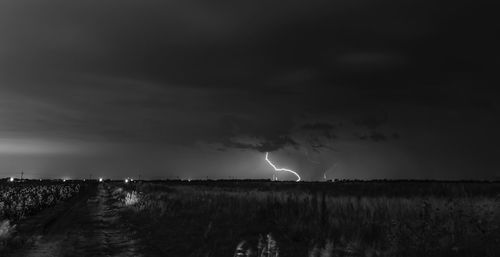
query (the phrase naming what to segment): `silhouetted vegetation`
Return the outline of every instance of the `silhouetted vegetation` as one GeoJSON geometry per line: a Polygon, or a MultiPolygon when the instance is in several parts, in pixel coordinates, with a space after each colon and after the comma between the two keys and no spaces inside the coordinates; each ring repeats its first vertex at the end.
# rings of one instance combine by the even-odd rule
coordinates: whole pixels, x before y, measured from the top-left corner
{"type": "Polygon", "coordinates": [[[257,181],[166,181],[162,182],[141,182],[115,185],[124,190],[117,190],[115,196],[124,200],[133,196],[134,200],[122,213],[122,217],[136,229],[148,246],[144,249],[153,249],[150,256],[237,256],[256,256],[265,248],[259,248],[263,238],[273,238],[280,256],[497,256],[500,251],[500,183],[479,182],[397,181],[345,181],[333,183],[304,183],[257,181]]]}

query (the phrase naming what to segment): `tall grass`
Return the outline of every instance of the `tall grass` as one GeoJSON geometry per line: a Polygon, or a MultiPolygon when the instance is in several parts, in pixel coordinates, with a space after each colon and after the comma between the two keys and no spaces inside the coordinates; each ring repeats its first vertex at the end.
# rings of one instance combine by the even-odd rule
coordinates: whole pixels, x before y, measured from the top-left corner
{"type": "Polygon", "coordinates": [[[134,205],[138,203],[139,201],[139,196],[137,192],[135,191],[131,191],[133,192],[128,192],[125,197],[124,202],[125,205],[128,206],[134,205]]]}
{"type": "Polygon", "coordinates": [[[2,220],[4,221],[0,221],[0,243],[1,243],[9,238],[12,233],[14,233],[16,225],[11,224],[9,220],[2,220]]]}
{"type": "MultiPolygon", "coordinates": [[[[235,250],[241,241],[251,246],[259,246],[259,235],[272,234],[279,256],[497,256],[500,252],[500,199],[487,195],[432,196],[428,194],[402,197],[392,196],[366,196],[331,193],[325,190],[236,190],[217,187],[174,185],[167,186],[144,184],[134,188],[142,193],[139,202],[131,206],[123,215],[149,238],[149,243],[163,253],[181,256],[235,256],[235,250]]],[[[256,247],[249,247],[249,253],[256,253],[256,247]]]]}

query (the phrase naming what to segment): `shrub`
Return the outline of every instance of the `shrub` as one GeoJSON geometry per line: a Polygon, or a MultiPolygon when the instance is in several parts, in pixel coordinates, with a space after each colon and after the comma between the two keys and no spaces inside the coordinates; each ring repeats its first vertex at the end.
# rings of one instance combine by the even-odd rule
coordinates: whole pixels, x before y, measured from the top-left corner
{"type": "Polygon", "coordinates": [[[134,205],[138,203],[139,201],[139,197],[136,191],[131,191],[133,192],[127,193],[127,194],[124,201],[125,201],[125,205],[128,206],[134,205]]]}
{"type": "Polygon", "coordinates": [[[9,220],[4,220],[0,222],[0,242],[1,242],[8,239],[12,233],[14,233],[16,225],[11,225],[11,224],[9,220]]]}

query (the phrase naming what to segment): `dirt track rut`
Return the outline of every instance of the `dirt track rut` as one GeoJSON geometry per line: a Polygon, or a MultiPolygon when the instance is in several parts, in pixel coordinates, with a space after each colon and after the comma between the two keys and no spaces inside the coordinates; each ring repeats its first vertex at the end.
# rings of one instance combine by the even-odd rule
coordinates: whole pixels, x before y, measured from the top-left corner
{"type": "Polygon", "coordinates": [[[133,239],[133,234],[124,224],[120,224],[117,213],[120,207],[117,203],[111,196],[110,188],[103,184],[99,184],[97,191],[86,198],[80,200],[46,226],[43,233],[33,236],[33,244],[25,249],[9,254],[8,256],[16,257],[20,256],[37,257],[54,257],[85,256],[99,257],[100,256],[131,256],[138,257],[142,256],[137,246],[140,245],[137,241],[133,239]]]}

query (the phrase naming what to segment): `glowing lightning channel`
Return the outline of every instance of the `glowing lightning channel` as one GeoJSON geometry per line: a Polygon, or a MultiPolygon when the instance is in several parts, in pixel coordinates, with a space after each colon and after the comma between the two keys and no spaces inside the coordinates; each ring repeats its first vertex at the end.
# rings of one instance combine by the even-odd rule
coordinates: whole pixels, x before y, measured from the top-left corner
{"type": "Polygon", "coordinates": [[[271,165],[275,171],[286,171],[291,173],[298,177],[297,178],[296,182],[298,182],[302,179],[301,178],[298,173],[292,170],[284,168],[278,168],[269,160],[268,155],[270,153],[266,152],[265,160],[269,163],[270,167],[271,165]]]}

